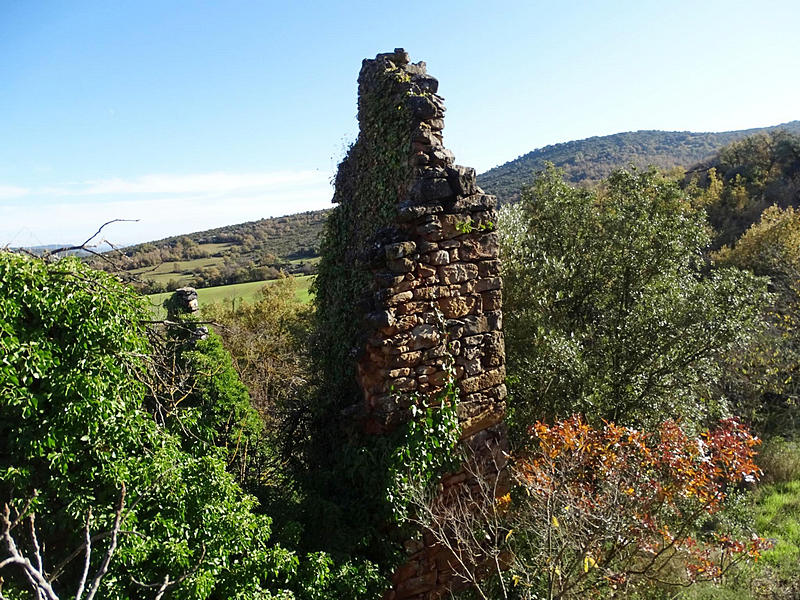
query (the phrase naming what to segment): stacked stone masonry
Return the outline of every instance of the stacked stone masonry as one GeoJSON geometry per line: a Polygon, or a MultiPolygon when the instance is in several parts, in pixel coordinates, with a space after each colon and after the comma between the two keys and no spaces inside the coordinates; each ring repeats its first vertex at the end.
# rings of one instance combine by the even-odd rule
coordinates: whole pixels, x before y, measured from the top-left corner
{"type": "MultiPolygon", "coordinates": [[[[366,347],[359,352],[358,377],[365,405],[359,410],[368,433],[386,433],[408,418],[408,409],[415,397],[435,398],[445,388],[449,373],[454,373],[459,395],[458,411],[464,441],[479,452],[487,452],[487,464],[500,453],[505,441],[503,422],[505,407],[505,360],[502,327],[502,290],[498,249],[496,199],[477,187],[474,169],[454,164],[454,156],[443,146],[444,102],[437,94],[438,81],[426,73],[425,63],[411,64],[405,51],[399,49],[364,62],[359,79],[359,96],[369,93],[370,83],[382,72],[404,70],[406,112],[412,116],[407,142],[410,180],[399,195],[396,226],[389,242],[376,239],[372,253],[373,288],[368,303],[366,347]]],[[[407,544],[409,561],[396,572],[386,600],[419,600],[444,597],[455,582],[446,553],[431,544],[407,544]]],[[[464,473],[446,477],[443,485],[464,483],[464,473]]]]}

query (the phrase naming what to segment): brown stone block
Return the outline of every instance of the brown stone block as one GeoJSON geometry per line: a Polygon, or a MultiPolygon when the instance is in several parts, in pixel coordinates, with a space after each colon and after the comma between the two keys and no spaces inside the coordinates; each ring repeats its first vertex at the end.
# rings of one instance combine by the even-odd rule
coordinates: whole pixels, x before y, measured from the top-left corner
{"type": "Polygon", "coordinates": [[[491,406],[484,411],[462,423],[462,428],[461,439],[466,439],[481,431],[498,424],[503,420],[504,412],[500,407],[491,406]]]}
{"type": "Polygon", "coordinates": [[[489,277],[480,279],[476,282],[475,289],[476,292],[481,292],[497,290],[501,289],[502,281],[500,277],[489,277]]]}
{"type": "Polygon", "coordinates": [[[414,366],[418,363],[422,356],[422,352],[418,351],[412,351],[396,355],[398,356],[393,357],[393,364],[398,367],[405,366],[414,366]]]}
{"type": "Polygon", "coordinates": [[[391,379],[410,376],[412,374],[412,370],[410,368],[406,367],[404,368],[385,370],[385,376],[391,379]]]}
{"type": "Polygon", "coordinates": [[[462,283],[474,279],[478,276],[478,269],[477,265],[468,263],[456,263],[438,267],[439,275],[443,283],[450,285],[451,284],[462,283]]]}
{"type": "Polygon", "coordinates": [[[448,252],[444,250],[438,250],[433,252],[426,257],[426,263],[433,265],[437,265],[437,266],[449,264],[450,260],[450,256],[448,252]]]}
{"type": "Polygon", "coordinates": [[[458,290],[459,295],[467,295],[475,293],[476,281],[478,280],[469,280],[459,285],[458,290]]]}
{"type": "Polygon", "coordinates": [[[500,261],[497,259],[487,259],[489,260],[484,260],[478,263],[479,273],[479,277],[498,277],[500,274],[500,261]]]}
{"type": "Polygon", "coordinates": [[[442,228],[442,239],[450,239],[455,238],[464,234],[464,224],[469,220],[462,215],[456,214],[445,214],[440,217],[442,228]]]}
{"type": "Polygon", "coordinates": [[[435,267],[429,266],[423,264],[419,264],[417,268],[417,273],[419,277],[424,278],[432,277],[436,275],[436,271],[435,267]]]}
{"type": "Polygon", "coordinates": [[[419,575],[420,564],[416,562],[408,563],[399,567],[392,576],[392,582],[396,585],[400,582],[410,579],[419,575]]]}
{"type": "Polygon", "coordinates": [[[463,260],[472,260],[493,259],[498,257],[499,253],[499,239],[496,233],[478,233],[461,240],[462,244],[460,250],[460,255],[463,260]]]}
{"type": "Polygon", "coordinates": [[[413,391],[417,386],[416,378],[411,377],[401,377],[393,379],[387,380],[384,385],[384,391],[389,392],[396,391],[400,392],[409,391],[413,391]]]}
{"type": "Polygon", "coordinates": [[[418,241],[417,244],[418,251],[422,254],[425,254],[437,251],[439,247],[437,243],[428,241],[418,241]]]}
{"type": "Polygon", "coordinates": [[[397,292],[402,292],[409,291],[414,289],[420,285],[420,280],[406,280],[405,277],[402,281],[395,285],[393,289],[397,292]]]}
{"type": "Polygon", "coordinates": [[[434,177],[432,178],[424,178],[418,179],[413,183],[409,193],[409,197],[412,202],[425,203],[433,203],[453,196],[453,191],[447,179],[434,177]]]}
{"type": "Polygon", "coordinates": [[[504,364],[505,360],[503,359],[505,358],[503,353],[487,351],[481,362],[484,368],[488,369],[492,369],[500,366],[504,364]]]}
{"type": "Polygon", "coordinates": [[[400,259],[412,255],[416,252],[416,244],[412,241],[406,241],[386,245],[384,248],[385,255],[388,260],[400,259]]]}
{"type": "Polygon", "coordinates": [[[500,289],[495,290],[491,290],[481,293],[482,307],[484,311],[492,311],[502,309],[502,293],[500,289]]]}
{"type": "Polygon", "coordinates": [[[465,198],[461,198],[453,205],[453,209],[459,211],[471,211],[492,210],[496,208],[497,202],[496,197],[482,193],[477,193],[465,198]]]}
{"type": "Polygon", "coordinates": [[[415,230],[417,234],[427,241],[437,241],[442,239],[442,230],[441,223],[438,221],[430,221],[417,225],[415,230]]]}
{"type": "Polygon", "coordinates": [[[486,315],[487,320],[489,329],[495,331],[502,331],[502,311],[494,311],[492,312],[487,312],[486,315]]]}
{"type": "Polygon", "coordinates": [[[480,360],[476,358],[472,359],[468,359],[463,357],[459,357],[456,362],[456,364],[464,368],[464,374],[468,377],[472,377],[478,375],[483,369],[483,367],[480,360]]]}
{"type": "MultiPolygon", "coordinates": [[[[427,156],[431,148],[430,144],[425,142],[413,141],[411,144],[411,149],[413,154],[423,153],[427,156]]],[[[430,156],[429,159],[430,162],[430,156]]]]}
{"type": "Polygon", "coordinates": [[[484,343],[487,335],[492,335],[492,332],[483,334],[467,335],[462,338],[462,342],[465,348],[475,346],[482,346],[484,343]]]}
{"type": "Polygon", "coordinates": [[[439,298],[447,297],[451,294],[449,288],[444,286],[429,286],[417,288],[414,292],[414,300],[433,300],[439,298]]]}
{"type": "Polygon", "coordinates": [[[433,325],[426,324],[416,325],[410,333],[411,335],[411,339],[409,344],[412,350],[417,350],[434,347],[440,342],[441,337],[438,331],[433,325]]]}
{"type": "Polygon", "coordinates": [[[442,371],[438,371],[428,376],[428,383],[434,386],[444,386],[447,382],[448,376],[446,372],[442,371]]]}
{"type": "Polygon", "coordinates": [[[473,194],[477,191],[476,176],[474,168],[457,165],[447,168],[448,181],[455,192],[460,196],[468,196],[473,194]]]}
{"type": "Polygon", "coordinates": [[[463,394],[468,394],[496,386],[504,382],[505,374],[505,369],[499,368],[494,370],[485,372],[477,376],[462,380],[459,384],[459,388],[463,394]]]}
{"type": "Polygon", "coordinates": [[[426,303],[422,302],[408,302],[398,305],[395,309],[395,311],[398,316],[405,315],[416,314],[424,312],[426,308],[426,303]]]}
{"type": "Polygon", "coordinates": [[[436,148],[428,153],[431,160],[431,164],[444,167],[452,165],[454,161],[454,156],[452,152],[445,148],[436,148]]]}
{"type": "Polygon", "coordinates": [[[446,318],[456,318],[465,316],[471,314],[475,311],[477,304],[477,298],[473,296],[458,296],[454,297],[443,298],[438,301],[440,309],[446,318]]]}
{"type": "Polygon", "coordinates": [[[405,273],[413,271],[415,267],[415,263],[413,260],[406,258],[398,258],[400,259],[391,260],[387,261],[387,266],[392,272],[401,273],[405,273]]]}
{"type": "Polygon", "coordinates": [[[446,323],[447,330],[450,335],[451,339],[464,338],[477,335],[481,333],[485,333],[488,329],[486,317],[482,315],[469,315],[459,319],[449,319],[446,323]]]}
{"type": "Polygon", "coordinates": [[[410,164],[414,166],[423,166],[429,164],[430,160],[426,152],[422,151],[418,151],[414,154],[410,160],[410,164]]]}
{"type": "Polygon", "coordinates": [[[440,365],[443,357],[449,357],[449,353],[447,348],[443,343],[423,351],[421,362],[425,364],[440,365]]]}
{"type": "Polygon", "coordinates": [[[412,141],[430,145],[434,145],[437,141],[434,137],[432,129],[426,124],[421,121],[411,133],[412,141]]]}

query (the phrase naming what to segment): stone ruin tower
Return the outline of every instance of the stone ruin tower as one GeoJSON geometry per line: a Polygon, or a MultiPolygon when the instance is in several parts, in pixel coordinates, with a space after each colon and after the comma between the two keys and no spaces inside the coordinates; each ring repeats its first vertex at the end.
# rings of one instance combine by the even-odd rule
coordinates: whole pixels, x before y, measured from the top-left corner
{"type": "MultiPolygon", "coordinates": [[[[317,295],[319,317],[332,327],[321,343],[327,353],[327,381],[339,380],[337,393],[350,401],[337,410],[364,435],[384,435],[409,418],[409,407],[416,397],[435,398],[448,382],[448,372],[453,373],[459,393],[458,413],[463,441],[478,451],[496,455],[504,447],[505,361],[502,327],[500,266],[498,254],[496,199],[477,187],[474,169],[455,165],[453,154],[443,146],[444,106],[437,80],[426,73],[425,62],[411,63],[403,48],[364,61],[359,76],[359,137],[338,169],[334,202],[338,204],[329,219],[323,244],[317,295]]],[[[421,547],[410,544],[408,562],[396,572],[387,598],[420,600],[439,597],[453,580],[446,557],[429,543],[421,547]]],[[[464,473],[446,477],[443,484],[464,482],[464,473]]]]}

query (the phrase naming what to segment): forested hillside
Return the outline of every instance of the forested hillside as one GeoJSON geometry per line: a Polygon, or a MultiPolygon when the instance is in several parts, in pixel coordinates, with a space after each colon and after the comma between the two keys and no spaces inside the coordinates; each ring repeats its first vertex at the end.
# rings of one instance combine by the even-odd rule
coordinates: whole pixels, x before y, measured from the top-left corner
{"type": "Polygon", "coordinates": [[[134,277],[138,288],[145,293],[155,293],[172,290],[184,285],[203,287],[224,285],[277,278],[281,272],[289,274],[308,274],[312,272],[317,255],[319,233],[328,213],[326,209],[243,223],[164,239],[128,247],[119,252],[108,253],[111,262],[97,258],[92,261],[92,266],[108,270],[122,270],[134,277]]]}
{"type": "Polygon", "coordinates": [[[708,160],[690,169],[685,178],[685,186],[697,203],[707,211],[710,222],[717,234],[715,245],[732,244],[751,226],[756,223],[767,208],[774,205],[782,209],[800,206],[800,136],[781,130],[749,136],[726,146],[708,160]]]}
{"type": "Polygon", "coordinates": [[[573,183],[592,184],[607,176],[613,169],[633,164],[639,167],[653,165],[663,170],[679,167],[688,167],[708,158],[726,144],[750,135],[781,129],[800,134],[800,121],[793,121],[785,124],[773,127],[713,133],[652,131],[627,132],[552,145],[538,149],[479,175],[478,182],[482,188],[498,197],[502,204],[518,199],[521,187],[531,182],[533,174],[545,168],[548,162],[564,170],[567,180],[573,183]]]}

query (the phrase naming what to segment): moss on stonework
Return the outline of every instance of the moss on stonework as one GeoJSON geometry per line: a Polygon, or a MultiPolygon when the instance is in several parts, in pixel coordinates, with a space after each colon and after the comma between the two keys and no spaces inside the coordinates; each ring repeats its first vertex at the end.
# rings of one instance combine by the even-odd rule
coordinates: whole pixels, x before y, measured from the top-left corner
{"type": "Polygon", "coordinates": [[[325,549],[350,556],[361,556],[379,564],[389,572],[401,555],[398,551],[403,538],[390,523],[393,513],[385,495],[392,484],[389,463],[399,442],[391,436],[363,436],[346,409],[364,401],[356,379],[356,364],[366,341],[365,315],[375,309],[372,270],[385,242],[395,240],[398,204],[406,198],[413,172],[410,162],[411,152],[412,117],[407,103],[410,80],[408,71],[381,56],[365,63],[359,78],[359,137],[339,166],[335,182],[334,201],[338,204],[329,217],[321,241],[321,255],[315,287],[317,334],[314,358],[321,381],[311,405],[304,446],[309,475],[307,500],[304,507],[309,522],[325,522],[327,526],[309,531],[305,543],[309,550],[325,549]]]}
{"type": "Polygon", "coordinates": [[[369,261],[379,239],[391,234],[385,230],[395,225],[398,204],[406,194],[412,173],[409,163],[412,120],[407,105],[409,73],[387,61],[376,61],[363,69],[359,102],[360,135],[340,165],[335,182],[334,201],[339,203],[328,219],[321,243],[321,260],[315,285],[319,338],[317,357],[323,374],[328,401],[340,408],[355,403],[360,396],[355,377],[355,366],[358,352],[363,346],[364,325],[363,317],[370,309],[372,275],[369,261]]]}

